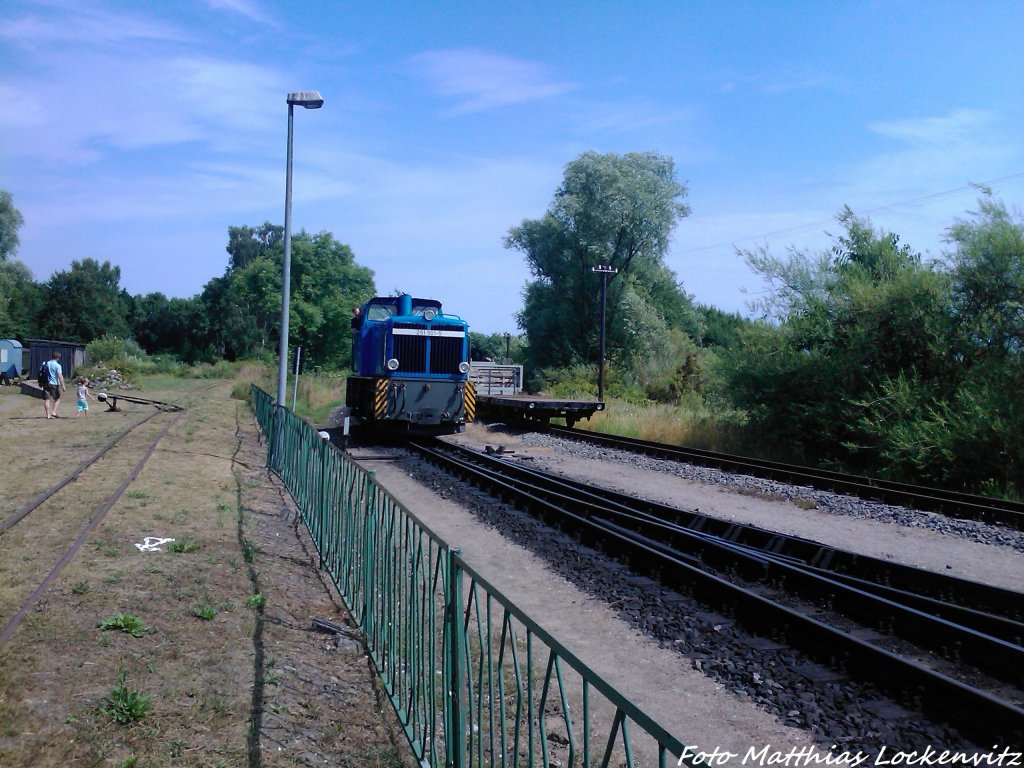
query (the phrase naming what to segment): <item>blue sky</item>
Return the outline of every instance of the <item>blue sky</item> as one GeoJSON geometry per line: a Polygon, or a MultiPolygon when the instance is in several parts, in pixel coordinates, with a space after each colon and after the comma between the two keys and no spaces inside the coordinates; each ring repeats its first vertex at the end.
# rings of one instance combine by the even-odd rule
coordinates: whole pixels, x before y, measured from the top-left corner
{"type": "Polygon", "coordinates": [[[1024,7],[1020,2],[511,2],[304,2],[260,0],[187,0],[134,3],[7,0],[0,9],[0,183],[25,217],[18,256],[40,281],[86,256],[118,265],[127,291],[189,297],[225,270],[228,226],[283,222],[288,91],[320,90],[324,109],[295,111],[293,229],[331,232],[375,272],[377,288],[438,298],[484,333],[512,330],[528,272],[521,254],[502,248],[502,235],[525,219],[543,216],[569,162],[583,152],[655,151],[674,158],[693,212],[677,226],[667,262],[698,302],[741,313],[764,287],[734,251],[766,244],[772,251],[826,248],[836,213],[846,204],[928,256],[942,255],[946,228],[973,208],[978,192],[969,183],[991,182],[995,195],[1018,211],[1024,190],[1024,7]]]}

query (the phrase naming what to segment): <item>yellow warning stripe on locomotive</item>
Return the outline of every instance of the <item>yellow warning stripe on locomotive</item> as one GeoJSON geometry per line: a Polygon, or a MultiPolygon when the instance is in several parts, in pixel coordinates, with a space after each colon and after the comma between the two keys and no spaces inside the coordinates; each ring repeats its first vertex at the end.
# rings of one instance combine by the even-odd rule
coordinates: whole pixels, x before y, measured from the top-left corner
{"type": "Polygon", "coordinates": [[[466,380],[464,392],[464,405],[465,419],[468,423],[474,421],[475,417],[477,402],[477,398],[474,383],[466,380]]]}
{"type": "Polygon", "coordinates": [[[387,406],[388,381],[385,379],[377,379],[375,382],[375,389],[373,405],[373,419],[380,419],[384,416],[387,406]]]}

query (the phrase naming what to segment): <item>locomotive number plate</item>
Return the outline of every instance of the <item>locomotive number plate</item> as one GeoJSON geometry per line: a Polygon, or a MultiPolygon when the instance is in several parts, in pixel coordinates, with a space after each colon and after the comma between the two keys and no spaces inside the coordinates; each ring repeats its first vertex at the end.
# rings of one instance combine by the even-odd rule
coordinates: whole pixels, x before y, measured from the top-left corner
{"type": "Polygon", "coordinates": [[[422,329],[397,328],[393,330],[393,335],[421,336],[456,338],[464,338],[465,334],[463,331],[422,328],[422,329]]]}

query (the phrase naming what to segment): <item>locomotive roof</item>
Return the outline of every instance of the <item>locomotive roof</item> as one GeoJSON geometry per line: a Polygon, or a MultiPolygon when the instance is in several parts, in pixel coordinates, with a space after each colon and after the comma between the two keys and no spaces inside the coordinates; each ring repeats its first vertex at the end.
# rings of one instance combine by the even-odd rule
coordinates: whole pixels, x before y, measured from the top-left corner
{"type": "Polygon", "coordinates": [[[385,322],[393,318],[408,317],[420,317],[428,310],[432,310],[437,322],[444,324],[464,323],[457,315],[444,315],[441,302],[435,299],[414,298],[408,295],[403,296],[375,297],[364,303],[361,313],[365,321],[376,322],[385,322]],[[408,302],[408,306],[403,306],[404,302],[408,302]]]}
{"type": "MultiPolygon", "coordinates": [[[[397,296],[391,296],[387,297],[375,297],[370,299],[366,305],[383,305],[387,306],[391,305],[398,306],[401,297],[397,296]]],[[[427,299],[410,297],[412,302],[413,307],[433,307],[439,309],[442,307],[441,302],[435,299],[427,299]]]]}

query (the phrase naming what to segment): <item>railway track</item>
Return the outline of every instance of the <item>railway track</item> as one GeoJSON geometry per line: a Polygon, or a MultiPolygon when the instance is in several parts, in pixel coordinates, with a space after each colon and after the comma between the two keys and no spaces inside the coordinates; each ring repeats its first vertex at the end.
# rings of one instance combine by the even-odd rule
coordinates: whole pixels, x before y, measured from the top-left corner
{"type": "Polygon", "coordinates": [[[546,431],[555,436],[664,459],[700,465],[743,474],[860,497],[869,500],[938,513],[951,517],[1000,525],[1024,531],[1024,503],[941,489],[932,488],[770,461],[611,435],[584,430],[552,426],[546,431]]]}
{"type": "Polygon", "coordinates": [[[899,701],[910,691],[930,717],[953,725],[968,737],[982,740],[1024,736],[1024,697],[1021,685],[1024,672],[1024,595],[831,548],[807,540],[720,521],[578,483],[437,441],[413,446],[423,458],[532,513],[581,542],[629,564],[630,568],[737,620],[752,634],[788,646],[851,678],[869,681],[899,701]]]}
{"type": "Polygon", "coordinates": [[[14,634],[21,623],[79,551],[145,466],[160,442],[181,416],[182,408],[171,406],[144,415],[116,434],[72,471],[0,522],[0,562],[18,563],[16,586],[6,590],[0,606],[0,645],[6,643],[14,634]],[[61,491],[74,482],[75,506],[67,504],[61,491]]]}

